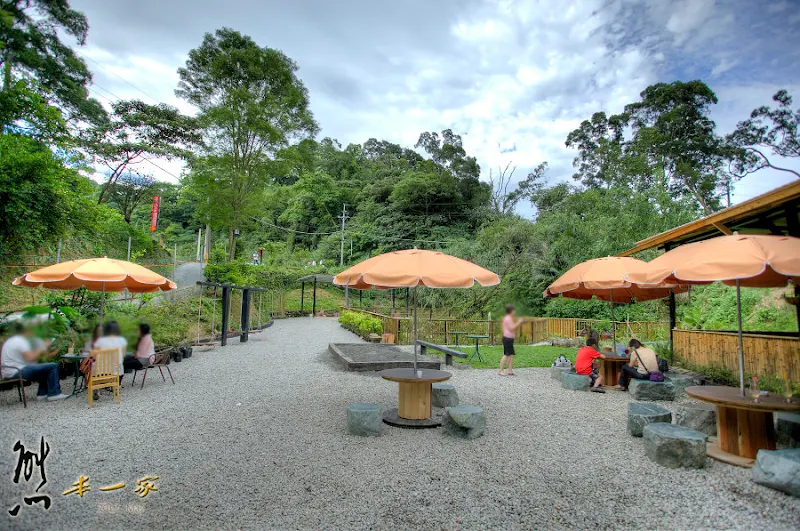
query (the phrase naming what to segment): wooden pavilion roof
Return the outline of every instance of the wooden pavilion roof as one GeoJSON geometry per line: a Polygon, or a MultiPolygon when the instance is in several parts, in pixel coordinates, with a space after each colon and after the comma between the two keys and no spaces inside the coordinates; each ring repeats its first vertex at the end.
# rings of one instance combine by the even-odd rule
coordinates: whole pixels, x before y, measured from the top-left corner
{"type": "Polygon", "coordinates": [[[629,256],[651,248],[669,249],[688,243],[699,241],[735,231],[744,234],[767,234],[788,235],[800,237],[800,179],[713,214],[639,241],[636,246],[623,252],[618,256],[629,256]]]}

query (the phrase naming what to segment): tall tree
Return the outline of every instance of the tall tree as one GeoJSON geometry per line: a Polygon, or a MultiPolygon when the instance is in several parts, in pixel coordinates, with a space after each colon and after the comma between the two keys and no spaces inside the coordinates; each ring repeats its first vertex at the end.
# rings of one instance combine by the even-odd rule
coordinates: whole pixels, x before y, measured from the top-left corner
{"type": "Polygon", "coordinates": [[[703,81],[677,82],[659,83],[646,88],[641,94],[641,101],[626,105],[625,113],[629,116],[633,137],[629,147],[633,153],[645,157],[668,178],[670,192],[677,196],[690,195],[709,213],[717,207],[718,201],[717,193],[724,153],[723,141],[715,132],[715,124],[709,116],[710,106],[717,103],[717,96],[703,81]]]}
{"type": "Polygon", "coordinates": [[[609,187],[624,178],[621,169],[622,161],[624,154],[623,132],[628,118],[624,115],[614,115],[608,118],[604,112],[597,112],[588,120],[583,121],[578,129],[571,132],[568,136],[566,142],[567,148],[577,148],[579,152],[572,164],[578,169],[572,177],[588,187],[609,187]]]}
{"type": "Polygon", "coordinates": [[[731,156],[731,170],[734,176],[740,177],[767,167],[777,170],[788,172],[800,178],[800,173],[794,170],[774,165],[768,156],[776,155],[781,157],[792,158],[800,157],[800,108],[792,110],[792,96],[785,90],[779,90],[772,98],[778,105],[774,108],[762,106],[752,111],[750,118],[739,123],[735,131],[726,138],[732,151],[731,156]]]}
{"type": "Polygon", "coordinates": [[[138,100],[120,100],[112,104],[112,112],[107,119],[83,132],[83,146],[96,164],[108,167],[107,179],[100,192],[98,202],[102,203],[119,177],[126,172],[140,172],[135,166],[151,157],[163,157],[167,159],[180,158],[188,159],[192,155],[191,148],[201,141],[197,119],[182,115],[177,109],[165,104],[150,105],[138,100]]]}
{"type": "Polygon", "coordinates": [[[31,105],[44,101],[51,102],[64,111],[68,118],[76,117],[98,119],[104,114],[99,103],[88,98],[87,84],[91,81],[91,75],[85,63],[61,38],[65,36],[72,37],[79,46],[85,43],[89,27],[85,15],[70,8],[68,0],[1,0],[0,5],[0,70],[3,74],[0,89],[0,115],[0,129],[4,129],[14,121],[27,119],[26,109],[31,105]],[[20,111],[13,114],[10,110],[20,111]]]}
{"type": "Polygon", "coordinates": [[[253,216],[246,197],[262,189],[269,182],[271,162],[279,150],[316,132],[317,126],[310,110],[307,90],[296,74],[298,66],[281,51],[257,45],[251,38],[229,28],[222,28],[211,34],[206,34],[200,47],[191,50],[185,66],[178,70],[180,79],[176,94],[196,106],[204,129],[206,155],[212,158],[217,176],[237,197],[238,210],[218,221],[229,233],[229,257],[235,257],[235,227],[253,216]]]}
{"type": "Polygon", "coordinates": [[[133,213],[138,206],[142,204],[145,199],[153,195],[156,188],[157,182],[150,174],[139,174],[131,172],[126,172],[119,176],[110,190],[109,198],[109,202],[113,203],[122,213],[126,223],[130,224],[133,213]]]}

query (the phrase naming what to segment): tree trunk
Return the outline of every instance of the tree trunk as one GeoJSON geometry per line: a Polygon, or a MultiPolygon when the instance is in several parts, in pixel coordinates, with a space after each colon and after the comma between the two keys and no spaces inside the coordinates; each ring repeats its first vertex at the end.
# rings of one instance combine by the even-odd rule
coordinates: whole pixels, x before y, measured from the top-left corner
{"type": "Polygon", "coordinates": [[[229,228],[229,257],[228,255],[229,261],[234,260],[236,251],[235,247],[236,245],[236,241],[234,232],[234,228],[229,228]]]}

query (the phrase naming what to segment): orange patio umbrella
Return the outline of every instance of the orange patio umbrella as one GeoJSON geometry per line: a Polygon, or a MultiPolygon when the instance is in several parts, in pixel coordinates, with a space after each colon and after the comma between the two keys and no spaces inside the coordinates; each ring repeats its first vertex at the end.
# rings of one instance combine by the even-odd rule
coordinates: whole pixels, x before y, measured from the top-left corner
{"type": "Polygon", "coordinates": [[[646,268],[629,274],[626,280],[643,285],[658,285],[664,282],[675,282],[683,284],[707,284],[717,280],[737,288],[737,318],[738,322],[740,389],[744,393],[743,333],[740,290],[741,286],[750,287],[783,287],[790,281],[796,285],[800,284],[800,238],[774,235],[741,235],[734,234],[679,246],[648,263],[646,268]]]}
{"type": "MultiPolygon", "coordinates": [[[[545,297],[563,296],[569,298],[588,300],[593,297],[610,302],[612,322],[614,321],[614,303],[627,303],[663,298],[669,296],[671,291],[678,292],[687,291],[688,287],[678,283],[658,282],[653,285],[642,286],[625,278],[633,272],[643,271],[648,267],[646,262],[630,257],[604,257],[590,260],[577,264],[548,286],[544,293],[545,297]]],[[[616,341],[615,328],[612,324],[613,349],[616,354],[616,341]]]]}
{"type": "Polygon", "coordinates": [[[386,289],[414,287],[414,307],[413,311],[415,360],[414,368],[416,371],[417,337],[417,320],[416,287],[421,286],[432,288],[468,288],[477,283],[484,287],[500,284],[499,275],[465,260],[436,251],[412,249],[382,254],[366,260],[336,275],[333,280],[334,285],[357,289],[386,289]]]}
{"type": "MultiPolygon", "coordinates": [[[[24,275],[15,279],[12,285],[34,287],[43,287],[47,289],[74,290],[82,287],[95,292],[119,292],[126,289],[131,292],[144,293],[177,289],[175,283],[144,267],[130,262],[103,257],[68,261],[52,265],[24,275]]],[[[102,323],[104,300],[102,301],[100,318],[102,323]]]]}

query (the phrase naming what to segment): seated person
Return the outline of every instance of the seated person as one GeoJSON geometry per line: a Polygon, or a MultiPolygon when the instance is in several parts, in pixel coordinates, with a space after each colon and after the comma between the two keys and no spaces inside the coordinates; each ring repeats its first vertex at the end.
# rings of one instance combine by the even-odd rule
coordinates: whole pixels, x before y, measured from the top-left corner
{"type": "Polygon", "coordinates": [[[139,370],[148,367],[154,360],[155,354],[154,343],[150,331],[150,326],[147,324],[140,324],[137,330],[138,338],[135,355],[128,355],[124,357],[123,365],[125,372],[129,372],[133,370],[139,370]]]}
{"type": "Polygon", "coordinates": [[[637,339],[631,339],[629,343],[630,355],[630,359],[629,363],[621,368],[618,384],[615,388],[626,392],[630,379],[649,379],[650,372],[658,371],[658,362],[656,353],[652,350],[643,346],[637,339]]]}
{"type": "Polygon", "coordinates": [[[119,325],[116,321],[108,321],[103,327],[104,335],[94,342],[94,350],[105,349],[116,349],[119,353],[119,375],[123,376],[123,364],[127,346],[127,341],[122,335],[119,325]]]}
{"type": "Polygon", "coordinates": [[[59,364],[54,362],[46,363],[38,363],[39,357],[43,354],[51,354],[48,350],[49,342],[44,342],[44,348],[35,349],[31,346],[32,330],[24,328],[19,322],[14,324],[14,334],[4,344],[0,353],[0,362],[2,366],[2,378],[15,378],[20,374],[25,379],[38,382],[37,400],[57,401],[69,397],[61,392],[59,377],[59,364]]]}
{"type": "Polygon", "coordinates": [[[101,324],[97,324],[94,328],[90,337],[88,337],[83,349],[83,351],[88,353],[95,348],[94,345],[99,338],[101,337],[103,328],[101,324]]]}
{"type": "Polygon", "coordinates": [[[604,393],[605,391],[601,388],[602,382],[602,377],[593,366],[594,359],[606,357],[597,350],[598,346],[597,338],[593,336],[588,336],[586,342],[586,346],[580,348],[576,357],[575,367],[576,373],[590,377],[592,381],[590,391],[604,393]]]}

